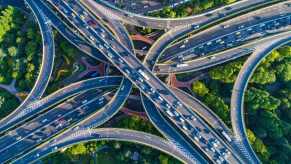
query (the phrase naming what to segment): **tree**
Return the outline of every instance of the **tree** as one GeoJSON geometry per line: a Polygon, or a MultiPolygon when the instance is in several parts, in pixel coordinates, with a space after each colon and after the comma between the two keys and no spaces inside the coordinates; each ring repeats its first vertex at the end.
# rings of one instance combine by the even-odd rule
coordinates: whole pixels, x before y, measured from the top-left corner
{"type": "Polygon", "coordinates": [[[18,51],[16,47],[13,46],[8,48],[8,53],[11,57],[15,57],[16,56],[18,51]]]}
{"type": "Polygon", "coordinates": [[[285,46],[283,47],[278,50],[280,54],[280,56],[285,57],[291,57],[291,46],[285,46]]]}
{"type": "Polygon", "coordinates": [[[277,76],[282,80],[286,82],[291,80],[291,62],[285,62],[280,64],[275,68],[276,70],[277,76]]]}
{"type": "Polygon", "coordinates": [[[273,111],[277,109],[279,106],[281,102],[280,100],[272,96],[266,91],[252,87],[246,92],[246,100],[247,106],[250,112],[254,114],[259,108],[264,109],[269,111],[273,111]]]}
{"type": "Polygon", "coordinates": [[[1,96],[0,97],[0,109],[2,109],[2,107],[5,102],[5,97],[1,96]]]}
{"type": "Polygon", "coordinates": [[[229,108],[220,97],[217,96],[212,94],[207,94],[205,97],[205,102],[220,118],[226,122],[229,122],[229,116],[230,112],[229,108]]]}
{"type": "Polygon", "coordinates": [[[218,68],[212,69],[210,70],[209,74],[211,79],[218,80],[224,83],[233,83],[236,79],[236,77],[240,70],[243,64],[243,61],[237,61],[221,66],[216,67],[218,68]]]}
{"type": "Polygon", "coordinates": [[[247,133],[248,139],[252,146],[255,152],[259,154],[258,155],[262,158],[260,159],[267,160],[270,156],[270,154],[267,148],[262,141],[258,138],[256,138],[255,134],[249,129],[247,129],[247,133]]]}
{"type": "Polygon", "coordinates": [[[224,3],[229,4],[236,2],[236,0],[224,0],[224,3]]]}
{"type": "Polygon", "coordinates": [[[168,164],[169,162],[169,161],[168,157],[162,154],[160,154],[159,157],[160,163],[163,164],[168,164]]]}
{"type": "Polygon", "coordinates": [[[276,80],[276,75],[275,71],[271,70],[269,70],[269,69],[262,66],[259,66],[256,70],[250,81],[252,83],[263,84],[267,84],[274,83],[276,80]]]}
{"type": "Polygon", "coordinates": [[[205,85],[204,83],[199,81],[195,81],[192,85],[192,88],[193,92],[202,97],[206,95],[207,93],[208,95],[209,90],[205,85]]]}
{"type": "Polygon", "coordinates": [[[78,144],[70,148],[68,152],[72,154],[73,155],[81,155],[86,154],[86,146],[85,148],[84,144],[78,144]]]}

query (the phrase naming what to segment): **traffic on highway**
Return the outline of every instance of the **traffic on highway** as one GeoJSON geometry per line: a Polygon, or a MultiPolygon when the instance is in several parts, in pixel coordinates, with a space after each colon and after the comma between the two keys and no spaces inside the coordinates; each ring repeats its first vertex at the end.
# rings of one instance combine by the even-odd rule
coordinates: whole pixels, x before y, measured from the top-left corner
{"type": "Polygon", "coordinates": [[[42,61],[41,68],[33,88],[21,105],[7,116],[0,120],[0,163],[30,163],[35,162],[54,152],[64,149],[75,144],[90,141],[110,140],[131,142],[146,145],[170,155],[185,163],[200,163],[237,164],[252,163],[257,164],[262,163],[252,148],[247,138],[244,116],[243,96],[250,77],[254,70],[264,57],[279,46],[289,43],[290,39],[291,17],[291,1],[273,0],[243,0],[216,8],[197,15],[181,18],[158,18],[142,15],[146,13],[161,11],[165,5],[174,8],[189,2],[177,0],[166,3],[151,2],[147,3],[126,1],[122,2],[124,8],[118,8],[120,2],[115,1],[73,0],[24,0],[26,7],[31,10],[36,19],[42,35],[42,61]],[[174,87],[168,83],[171,74],[192,72],[209,68],[250,54],[250,56],[240,72],[234,86],[231,98],[231,123],[232,129],[204,103],[182,89],[174,87]],[[52,77],[55,59],[55,46],[53,28],[57,31],[76,48],[93,59],[105,64],[111,70],[103,76],[85,79],[76,82],[43,96],[52,77]],[[148,119],[164,138],[155,135],[128,129],[100,127],[116,116],[132,95],[141,103],[148,119]],[[139,56],[128,26],[136,26],[164,31],[157,38],[148,50],[146,45],[142,49],[146,51],[144,58],[139,56]]]}

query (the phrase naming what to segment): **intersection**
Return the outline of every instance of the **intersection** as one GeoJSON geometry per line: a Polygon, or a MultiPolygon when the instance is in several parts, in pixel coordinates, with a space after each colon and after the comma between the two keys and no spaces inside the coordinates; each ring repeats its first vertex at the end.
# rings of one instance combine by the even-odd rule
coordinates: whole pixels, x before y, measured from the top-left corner
{"type": "Polygon", "coordinates": [[[252,149],[246,137],[243,112],[243,96],[249,77],[255,67],[270,51],[288,43],[290,39],[291,15],[290,1],[267,1],[261,0],[253,1],[245,0],[229,5],[230,10],[222,7],[197,16],[178,19],[154,18],[140,15],[116,8],[106,1],[80,0],[25,0],[26,5],[30,8],[37,19],[43,37],[43,60],[37,81],[26,100],[12,113],[0,121],[1,144],[0,154],[5,153],[5,156],[0,157],[0,162],[24,163],[36,160],[69,145],[92,140],[118,140],[139,143],[156,148],[177,158],[186,163],[261,163],[252,149]],[[158,76],[204,69],[251,54],[245,66],[241,71],[233,90],[231,101],[231,116],[233,132],[206,105],[180,90],[166,85],[158,76]],[[50,78],[54,61],[54,39],[52,35],[52,27],[59,31],[69,42],[86,54],[119,70],[122,75],[116,76],[107,75],[103,77],[81,81],[61,89],[45,97],[42,97],[50,78]],[[150,120],[166,139],[134,131],[118,129],[93,129],[103,124],[115,115],[123,105],[130,94],[132,87],[137,88],[140,92],[142,104],[150,120]],[[129,35],[121,22],[143,27],[149,27],[166,30],[165,34],[158,39],[150,49],[142,62],[137,58],[129,35]],[[218,19],[224,21],[204,31],[202,27],[210,25],[218,19]],[[247,12],[240,16],[227,20],[230,14],[247,12]],[[203,30],[183,39],[187,33],[203,30]],[[252,12],[249,8],[260,8],[252,12]],[[210,56],[203,56],[211,52],[215,52],[210,56]],[[153,141],[150,137],[157,138],[153,141]]]}

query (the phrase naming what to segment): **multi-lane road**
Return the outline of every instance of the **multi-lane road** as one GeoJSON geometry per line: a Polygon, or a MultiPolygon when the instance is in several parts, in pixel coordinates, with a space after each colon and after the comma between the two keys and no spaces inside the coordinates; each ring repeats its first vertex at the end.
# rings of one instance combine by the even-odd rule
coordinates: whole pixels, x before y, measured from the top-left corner
{"type": "Polygon", "coordinates": [[[38,147],[33,151],[26,154],[23,158],[13,161],[13,163],[18,163],[25,164],[36,160],[45,156],[49,154],[65,148],[77,143],[92,141],[110,140],[121,141],[128,141],[140,144],[146,145],[164,152],[177,158],[186,163],[193,163],[192,159],[187,159],[179,150],[167,141],[157,136],[142,132],[132,130],[112,128],[108,128],[106,129],[90,129],[74,131],[70,132],[66,137],[60,140],[56,140],[47,143],[38,147]]]}
{"type": "MultiPolygon", "coordinates": [[[[42,41],[43,53],[42,58],[42,62],[38,76],[36,81],[32,89],[28,95],[18,108],[16,109],[10,114],[0,121],[0,130],[5,125],[12,120],[21,112],[26,108],[28,104],[32,103],[34,101],[38,101],[44,93],[49,81],[53,69],[55,52],[54,45],[54,41],[52,31],[50,25],[49,27],[49,22],[48,18],[43,15],[45,14],[42,11],[38,12],[34,12],[34,14],[37,20],[41,33],[43,39],[42,41]]],[[[37,10],[32,8],[31,7],[32,11],[36,11],[37,10]]]]}
{"type": "Polygon", "coordinates": [[[81,0],[81,3],[83,3],[87,6],[90,6],[103,12],[108,14],[112,18],[131,24],[142,27],[150,27],[156,29],[169,29],[174,28],[180,26],[195,26],[195,28],[198,28],[205,23],[209,22],[229,16],[238,11],[247,9],[251,8],[255,8],[266,4],[275,2],[277,1],[261,0],[247,0],[239,1],[230,5],[212,10],[208,12],[197,15],[192,16],[183,18],[158,18],[145,16],[128,12],[117,7],[104,0],[97,1],[91,0],[81,0]]]}
{"type": "Polygon", "coordinates": [[[115,66],[139,88],[151,101],[155,103],[164,114],[168,115],[170,120],[177,126],[180,127],[190,140],[202,149],[206,156],[211,160],[224,162],[226,157],[222,155],[224,151],[233,152],[228,155],[227,160],[236,162],[240,161],[240,157],[230,149],[218,135],[210,129],[206,123],[196,114],[191,110],[167,88],[163,82],[162,82],[145,67],[142,64],[132,53],[115,39],[104,27],[97,23],[92,27],[89,22],[94,20],[81,5],[73,1],[61,2],[63,1],[52,0],[54,1],[47,1],[52,5],[68,19],[74,26],[78,28],[81,33],[91,41],[113,64],[115,66]],[[211,142],[215,142],[217,146],[212,146],[211,142]],[[195,139],[195,136],[202,138],[202,140],[195,139]],[[177,116],[173,117],[175,113],[177,116]],[[185,117],[190,116],[192,117],[185,117]]]}
{"type": "MultiPolygon", "coordinates": [[[[231,101],[231,118],[234,134],[236,139],[243,143],[248,150],[248,152],[252,152],[252,149],[250,144],[248,143],[246,129],[244,119],[244,95],[247,88],[247,85],[252,75],[257,67],[266,56],[271,53],[273,49],[276,49],[283,45],[288,44],[291,40],[291,33],[290,31],[281,34],[271,40],[268,41],[263,44],[258,45],[259,49],[258,47],[254,52],[247,60],[244,64],[240,72],[239,73],[234,85],[232,92],[231,101]]],[[[249,155],[255,155],[254,151],[253,153],[249,155]]]]}
{"type": "MultiPolygon", "coordinates": [[[[34,87],[26,101],[13,113],[0,122],[1,133],[5,132],[0,138],[0,154],[6,154],[0,157],[1,162],[11,161],[17,158],[16,163],[30,162],[68,145],[94,139],[96,140],[109,139],[135,142],[151,146],[176,157],[182,161],[188,163],[259,163],[260,161],[251,148],[246,138],[242,103],[244,90],[250,75],[263,56],[267,55],[271,50],[290,40],[290,25],[290,1],[243,0],[233,4],[215,9],[199,15],[176,19],[155,18],[133,13],[117,8],[107,1],[79,0],[25,0],[36,17],[42,33],[43,41],[43,62],[39,76],[34,87]],[[232,100],[232,116],[233,132],[205,105],[190,95],[178,89],[169,87],[154,74],[166,74],[176,72],[198,71],[254,52],[242,70],[235,85],[232,100]],[[50,24],[54,27],[68,40],[79,49],[94,58],[117,68],[123,76],[108,76],[82,81],[63,88],[44,98],[40,99],[46,88],[53,67],[54,45],[50,24]],[[91,130],[91,128],[100,126],[114,116],[123,105],[130,94],[133,84],[141,93],[143,105],[150,120],[161,133],[169,142],[156,136],[128,130],[110,129],[91,130]],[[136,57],[134,47],[126,29],[121,22],[146,27],[169,30],[159,39],[155,43],[146,56],[143,62],[136,57]],[[181,36],[200,30],[202,31],[181,40],[181,36]],[[204,30],[200,29],[215,23],[219,24],[204,30]],[[218,22],[231,18],[228,22],[218,22]],[[113,89],[119,86],[117,90],[113,89]]],[[[171,6],[179,5],[176,1],[171,6]]],[[[133,5],[131,1],[126,4],[133,5]]],[[[187,1],[178,1],[184,3],[187,1]]]]}

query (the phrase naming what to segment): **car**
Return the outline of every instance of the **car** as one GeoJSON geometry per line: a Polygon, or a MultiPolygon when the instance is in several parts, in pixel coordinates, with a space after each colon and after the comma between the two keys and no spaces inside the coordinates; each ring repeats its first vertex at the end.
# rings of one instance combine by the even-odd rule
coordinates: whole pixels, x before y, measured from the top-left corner
{"type": "Polygon", "coordinates": [[[120,58],[118,58],[118,60],[120,63],[124,63],[124,61],[120,58]]]}
{"type": "Polygon", "coordinates": [[[227,28],[231,26],[228,24],[227,25],[223,25],[223,28],[227,28]]]}
{"type": "Polygon", "coordinates": [[[196,136],[194,136],[194,140],[199,141],[199,138],[196,136]]]}
{"type": "Polygon", "coordinates": [[[85,20],[85,16],[84,15],[80,15],[80,18],[83,20],[85,20]]]}
{"type": "Polygon", "coordinates": [[[217,139],[213,139],[209,141],[212,147],[213,146],[214,147],[218,147],[219,141],[217,139]]]}
{"type": "Polygon", "coordinates": [[[175,111],[172,113],[176,114],[174,115],[177,116],[177,117],[181,115],[175,111]]]}
{"type": "Polygon", "coordinates": [[[105,48],[103,46],[99,44],[98,47],[102,50],[105,48]]]}
{"type": "Polygon", "coordinates": [[[142,83],[145,81],[140,77],[138,77],[138,80],[142,83]]]}
{"type": "Polygon", "coordinates": [[[104,38],[106,37],[104,33],[101,33],[101,37],[104,38]]]}
{"type": "Polygon", "coordinates": [[[111,58],[113,58],[113,55],[109,52],[108,51],[108,56],[111,58]]]}
{"type": "Polygon", "coordinates": [[[152,88],[150,88],[150,91],[151,93],[155,93],[155,90],[152,88]]]}
{"type": "Polygon", "coordinates": [[[147,46],[143,46],[145,47],[142,47],[142,51],[143,50],[147,49],[147,46]]]}
{"type": "Polygon", "coordinates": [[[93,20],[88,20],[87,23],[91,26],[96,26],[98,24],[93,20]]]}
{"type": "Polygon", "coordinates": [[[82,103],[83,104],[87,103],[89,101],[87,100],[83,100],[82,103]]]}
{"type": "Polygon", "coordinates": [[[188,131],[189,129],[186,124],[183,124],[182,127],[183,129],[188,131]]]}
{"type": "Polygon", "coordinates": [[[209,145],[209,147],[208,147],[212,152],[216,152],[215,148],[214,147],[209,145]]]}
{"type": "Polygon", "coordinates": [[[166,109],[166,113],[170,115],[172,118],[174,115],[171,111],[167,110],[166,109]]]}
{"type": "Polygon", "coordinates": [[[92,41],[96,41],[95,40],[93,36],[90,36],[90,38],[92,41]]]}
{"type": "Polygon", "coordinates": [[[75,19],[76,16],[73,11],[71,14],[75,19]]]}
{"type": "Polygon", "coordinates": [[[147,76],[147,72],[146,74],[142,69],[138,69],[139,74],[140,74],[147,80],[149,80],[150,79],[148,75],[147,76]]]}
{"type": "Polygon", "coordinates": [[[229,7],[225,7],[225,10],[231,10],[232,8],[228,6],[229,7]]]}
{"type": "Polygon", "coordinates": [[[44,123],[48,121],[49,120],[45,118],[45,119],[40,122],[44,123]]]}
{"type": "Polygon", "coordinates": [[[179,120],[183,123],[186,121],[181,117],[179,117],[179,120]]]}
{"type": "Polygon", "coordinates": [[[244,25],[240,25],[239,28],[240,29],[244,28],[245,26],[244,25]]]}
{"type": "Polygon", "coordinates": [[[146,89],[144,85],[142,83],[140,86],[144,91],[146,89]]]}
{"type": "Polygon", "coordinates": [[[185,44],[184,44],[180,46],[181,50],[183,48],[185,48],[185,44]]]}
{"type": "Polygon", "coordinates": [[[176,101],[177,108],[178,107],[182,107],[183,106],[182,103],[181,103],[178,101],[176,101]]]}
{"type": "Polygon", "coordinates": [[[212,60],[216,58],[216,56],[210,56],[209,59],[212,60]]]}
{"type": "Polygon", "coordinates": [[[107,49],[111,48],[110,47],[109,45],[105,44],[104,43],[104,47],[107,49]]]}
{"type": "Polygon", "coordinates": [[[22,139],[22,138],[23,137],[19,136],[15,139],[18,141],[22,139]]]}
{"type": "Polygon", "coordinates": [[[128,74],[130,74],[130,71],[127,69],[125,69],[125,72],[128,74]]]}

